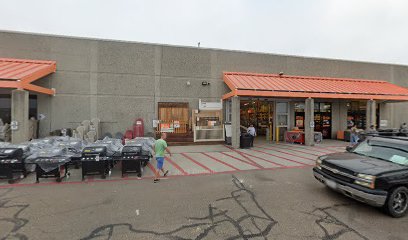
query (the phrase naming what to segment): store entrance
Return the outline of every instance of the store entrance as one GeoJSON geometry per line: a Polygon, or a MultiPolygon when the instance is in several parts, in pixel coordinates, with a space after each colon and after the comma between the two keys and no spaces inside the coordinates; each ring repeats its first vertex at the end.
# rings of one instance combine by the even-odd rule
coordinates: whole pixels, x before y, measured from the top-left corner
{"type": "Polygon", "coordinates": [[[240,118],[241,126],[245,128],[253,124],[256,130],[258,136],[267,136],[270,141],[273,135],[273,131],[274,125],[273,127],[274,106],[272,101],[268,101],[262,100],[256,99],[258,100],[241,100],[240,105],[240,118]]]}
{"type": "MultiPolygon", "coordinates": [[[[314,120],[315,126],[314,131],[319,132],[321,132],[324,139],[330,139],[331,137],[332,122],[331,109],[331,103],[315,103],[314,108],[314,120]]],[[[305,106],[303,102],[299,103],[295,103],[295,126],[299,128],[300,130],[304,130],[305,118],[305,106]]]]}
{"type": "MultiPolygon", "coordinates": [[[[347,103],[347,125],[348,129],[349,129],[355,124],[357,128],[361,129],[365,129],[370,126],[366,126],[366,111],[367,103],[363,101],[354,101],[347,103]]],[[[377,104],[376,107],[376,117],[377,121],[376,122],[376,126],[379,127],[380,115],[379,117],[380,111],[379,104],[377,104]]]]}

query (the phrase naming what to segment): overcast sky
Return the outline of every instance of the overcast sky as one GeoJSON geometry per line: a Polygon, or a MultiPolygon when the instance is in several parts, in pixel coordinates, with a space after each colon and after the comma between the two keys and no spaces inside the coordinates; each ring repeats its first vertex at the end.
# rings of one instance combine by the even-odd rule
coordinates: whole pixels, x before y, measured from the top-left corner
{"type": "Polygon", "coordinates": [[[199,41],[202,47],[217,48],[296,55],[378,62],[396,63],[408,65],[408,0],[231,0],[81,0],[0,0],[0,29],[63,35],[136,41],[179,45],[196,46],[199,41]]]}

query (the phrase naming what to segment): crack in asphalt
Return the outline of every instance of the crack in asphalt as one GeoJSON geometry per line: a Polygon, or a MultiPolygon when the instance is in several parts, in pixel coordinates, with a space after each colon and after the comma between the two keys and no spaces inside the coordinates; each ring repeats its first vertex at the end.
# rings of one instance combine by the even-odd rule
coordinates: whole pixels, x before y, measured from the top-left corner
{"type": "Polygon", "coordinates": [[[191,217],[189,220],[199,221],[196,223],[183,225],[171,231],[163,232],[137,229],[128,223],[109,224],[101,226],[95,229],[87,236],[80,240],[90,240],[103,237],[108,240],[112,239],[114,235],[114,228],[123,227],[129,231],[138,234],[147,234],[164,237],[174,240],[197,240],[206,239],[211,231],[216,232],[216,228],[224,224],[228,224],[234,227],[235,231],[234,235],[227,238],[227,240],[259,238],[268,239],[267,236],[278,222],[267,213],[257,200],[254,192],[246,188],[244,184],[233,175],[232,176],[232,181],[236,189],[231,192],[229,197],[222,198],[215,200],[217,204],[221,202],[230,201],[238,205],[239,209],[243,211],[243,215],[236,219],[232,217],[230,213],[234,208],[231,204],[228,205],[231,209],[221,209],[209,203],[208,210],[208,215],[203,217],[191,217]],[[250,197],[247,203],[254,204],[259,212],[257,213],[251,212],[241,198],[245,194],[250,197]],[[183,237],[181,232],[186,230],[197,231],[197,229],[201,232],[193,238],[183,237]],[[243,222],[248,219],[256,231],[253,231],[243,226],[243,222]]]}
{"type": "Polygon", "coordinates": [[[354,233],[359,239],[366,240],[370,239],[337,218],[332,214],[329,211],[337,207],[345,206],[349,206],[351,204],[337,204],[327,207],[316,207],[310,212],[302,212],[313,216],[317,218],[315,222],[323,232],[325,234],[320,238],[323,240],[335,240],[347,233],[354,233]],[[340,227],[341,229],[331,234],[330,233],[329,227],[340,227]]]}
{"type": "Polygon", "coordinates": [[[13,198],[7,198],[7,195],[13,190],[11,189],[7,189],[6,191],[0,194],[0,212],[2,212],[6,209],[16,208],[18,210],[10,217],[1,217],[0,219],[0,223],[3,222],[8,223],[13,225],[13,226],[9,232],[1,233],[0,234],[5,234],[2,236],[0,235],[0,240],[4,240],[12,238],[23,240],[27,240],[28,238],[27,236],[21,233],[19,233],[20,229],[24,227],[29,221],[28,219],[22,218],[21,219],[20,215],[24,210],[30,206],[29,204],[8,204],[11,203],[13,198]]]}

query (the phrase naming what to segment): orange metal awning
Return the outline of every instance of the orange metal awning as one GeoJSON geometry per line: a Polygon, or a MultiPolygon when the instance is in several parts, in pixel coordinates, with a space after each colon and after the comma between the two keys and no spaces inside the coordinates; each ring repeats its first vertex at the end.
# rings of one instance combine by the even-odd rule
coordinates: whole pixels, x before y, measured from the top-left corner
{"type": "Polygon", "coordinates": [[[356,79],[340,78],[313,77],[299,76],[292,76],[268,74],[244,73],[230,72],[224,72],[224,81],[232,91],[223,96],[223,100],[235,96],[276,97],[285,98],[321,98],[340,99],[379,100],[402,101],[408,101],[408,89],[400,86],[395,85],[385,81],[356,79]]]}
{"type": "Polygon", "coordinates": [[[29,60],[25,59],[20,59],[0,58],[0,88],[10,88],[23,89],[27,90],[51,95],[55,94],[55,90],[42,87],[32,84],[32,82],[52,73],[56,71],[56,62],[54,61],[29,60]]]}

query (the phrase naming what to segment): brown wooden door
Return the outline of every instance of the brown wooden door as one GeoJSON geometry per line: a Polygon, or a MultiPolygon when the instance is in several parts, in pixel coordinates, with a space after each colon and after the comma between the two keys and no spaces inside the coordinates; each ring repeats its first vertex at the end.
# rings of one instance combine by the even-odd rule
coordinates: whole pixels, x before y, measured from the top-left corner
{"type": "Polygon", "coordinates": [[[187,103],[162,102],[158,104],[159,114],[159,119],[161,123],[166,123],[171,124],[175,123],[173,122],[177,120],[180,126],[179,128],[175,129],[174,133],[185,133],[188,131],[189,127],[189,104],[187,103]]]}

